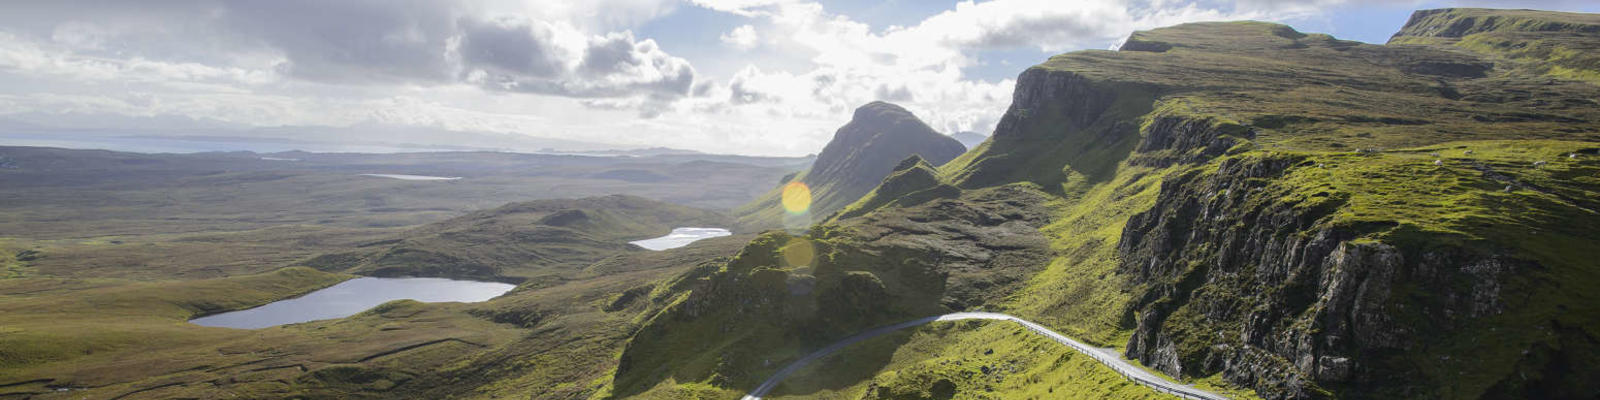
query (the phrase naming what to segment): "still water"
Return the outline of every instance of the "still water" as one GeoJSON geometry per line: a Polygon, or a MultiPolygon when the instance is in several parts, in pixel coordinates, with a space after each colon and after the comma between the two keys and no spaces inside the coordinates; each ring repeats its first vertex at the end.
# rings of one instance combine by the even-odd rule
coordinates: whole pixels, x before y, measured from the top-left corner
{"type": "Polygon", "coordinates": [[[195,319],[189,322],[205,326],[254,329],[294,323],[346,317],[364,311],[388,301],[408,299],[424,302],[481,302],[508,292],[516,286],[504,283],[454,280],[439,278],[384,278],[364,277],[349,280],[302,296],[270,303],[256,308],[213,315],[195,319]]]}
{"type": "Polygon", "coordinates": [[[731,235],[731,232],[726,229],[718,228],[681,227],[673,229],[668,235],[655,238],[629,242],[649,250],[665,250],[684,246],[698,240],[731,235]]]}

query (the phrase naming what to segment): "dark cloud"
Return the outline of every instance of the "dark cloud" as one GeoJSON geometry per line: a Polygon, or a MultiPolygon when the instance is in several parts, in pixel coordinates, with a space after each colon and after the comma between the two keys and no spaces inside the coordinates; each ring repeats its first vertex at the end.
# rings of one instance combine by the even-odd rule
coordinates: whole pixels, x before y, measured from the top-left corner
{"type": "MultiPolygon", "coordinates": [[[[503,90],[589,98],[596,97],[622,97],[646,95],[653,99],[674,99],[690,95],[695,79],[695,72],[686,60],[666,54],[651,40],[637,41],[629,31],[592,37],[579,52],[581,60],[571,70],[563,69],[554,74],[530,74],[514,69],[502,68],[498,65],[465,64],[466,76],[490,87],[503,90]]],[[[529,46],[540,48],[555,48],[553,43],[536,43],[540,38],[534,36],[525,40],[535,42],[529,46]]],[[[472,42],[480,39],[466,37],[462,42],[472,42]]],[[[502,38],[497,40],[502,44],[513,41],[502,38]]]]}
{"type": "Polygon", "coordinates": [[[569,21],[542,21],[521,17],[488,17],[462,2],[426,0],[269,0],[155,0],[147,2],[103,1],[54,1],[20,5],[0,14],[0,27],[47,42],[62,25],[73,24],[72,35],[98,40],[98,34],[116,36],[102,42],[107,48],[74,49],[85,54],[201,63],[224,66],[244,53],[278,54],[287,60],[277,68],[289,77],[326,83],[360,85],[476,83],[488,89],[587,98],[648,97],[648,102],[663,102],[690,95],[697,75],[689,63],[660,49],[652,39],[637,40],[631,32],[580,33],[569,21]],[[117,28],[140,27],[140,32],[117,28]],[[564,34],[568,42],[556,40],[564,34]]]}
{"type": "Polygon", "coordinates": [[[500,74],[509,74],[541,78],[556,78],[564,71],[557,48],[550,41],[553,35],[550,29],[542,24],[536,26],[528,21],[505,20],[491,21],[478,21],[468,20],[463,23],[464,27],[459,50],[463,63],[500,74]]]}
{"type": "Polygon", "coordinates": [[[903,85],[891,88],[889,85],[879,85],[875,91],[876,97],[880,100],[895,102],[909,102],[915,100],[909,88],[903,85]]]}
{"type": "Polygon", "coordinates": [[[291,75],[312,80],[346,83],[358,83],[368,81],[412,81],[441,82],[452,78],[447,44],[459,31],[452,3],[426,0],[275,0],[225,2],[228,28],[241,35],[242,40],[260,40],[281,51],[290,63],[287,69],[291,75]]]}
{"type": "Polygon", "coordinates": [[[1005,49],[1039,45],[1043,42],[1070,42],[1083,38],[1100,38],[1107,30],[1103,23],[1099,21],[1086,20],[1084,16],[1072,15],[1056,15],[1054,16],[1031,16],[1018,18],[1003,25],[985,31],[971,43],[966,43],[963,47],[983,49],[1005,49]]]}
{"type": "Polygon", "coordinates": [[[736,77],[729,85],[730,94],[729,99],[730,103],[738,105],[759,103],[760,102],[774,101],[775,99],[769,94],[749,88],[741,77],[736,77]]]}

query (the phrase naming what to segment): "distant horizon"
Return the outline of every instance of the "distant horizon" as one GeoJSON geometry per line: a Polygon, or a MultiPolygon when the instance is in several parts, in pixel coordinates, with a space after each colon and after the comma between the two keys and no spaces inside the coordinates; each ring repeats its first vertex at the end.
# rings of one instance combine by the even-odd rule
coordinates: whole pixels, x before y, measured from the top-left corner
{"type": "Polygon", "coordinates": [[[816,154],[793,156],[773,156],[713,153],[659,146],[650,147],[628,146],[590,150],[570,150],[558,148],[499,148],[401,143],[357,143],[315,142],[292,139],[213,137],[201,136],[166,136],[134,135],[85,137],[72,135],[56,138],[37,137],[33,138],[21,138],[29,134],[12,134],[0,132],[0,147],[22,147],[55,148],[73,150],[99,150],[143,154],[189,154],[245,152],[264,155],[291,153],[338,154],[463,153],[494,153],[607,157],[614,156],[638,156],[642,153],[661,152],[714,156],[726,156],[768,158],[807,158],[816,154]],[[144,140],[158,141],[128,146],[107,145],[105,140],[134,142],[144,140]],[[241,143],[276,144],[281,146],[252,147],[241,143]],[[160,142],[185,142],[191,146],[160,142]]]}
{"type": "MultiPolygon", "coordinates": [[[[348,129],[367,126],[516,135],[535,140],[565,140],[616,148],[662,147],[716,154],[793,157],[818,152],[855,107],[879,99],[903,105],[941,133],[974,132],[988,136],[1009,104],[1017,73],[1056,54],[1113,47],[1133,31],[1201,21],[1262,20],[1367,43],[1383,43],[1416,10],[1468,5],[1600,13],[1600,4],[1581,1],[1419,1],[1315,0],[1283,2],[1197,0],[1176,2],[1101,0],[1068,3],[1010,0],[865,4],[832,0],[645,0],[533,5],[499,0],[468,3],[322,3],[195,0],[158,6],[72,1],[11,5],[0,24],[0,131],[134,130],[144,134],[191,129],[246,130],[267,128],[348,129]]],[[[419,145],[455,145],[456,135],[437,134],[419,145]]]]}

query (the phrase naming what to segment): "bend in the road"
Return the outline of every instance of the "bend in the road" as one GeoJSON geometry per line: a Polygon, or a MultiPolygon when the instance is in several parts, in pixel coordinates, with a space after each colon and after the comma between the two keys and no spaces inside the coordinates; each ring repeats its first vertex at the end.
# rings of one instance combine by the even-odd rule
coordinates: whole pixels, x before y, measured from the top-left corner
{"type": "Polygon", "coordinates": [[[1185,398],[1207,400],[1227,400],[1227,397],[1171,381],[1151,373],[1127,361],[1107,354],[1036,323],[1006,314],[982,312],[959,312],[907,321],[877,328],[848,337],[809,354],[787,365],[746,395],[742,400],[760,400],[786,378],[812,362],[854,344],[880,335],[937,321],[978,320],[1002,320],[1014,322],[1038,334],[1070,347],[1111,368],[1129,380],[1161,392],[1185,398]]]}

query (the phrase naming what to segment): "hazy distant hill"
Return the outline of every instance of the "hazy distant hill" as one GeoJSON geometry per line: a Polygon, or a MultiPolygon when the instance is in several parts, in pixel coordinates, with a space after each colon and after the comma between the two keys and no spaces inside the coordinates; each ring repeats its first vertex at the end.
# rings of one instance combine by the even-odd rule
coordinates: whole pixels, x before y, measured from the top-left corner
{"type": "Polygon", "coordinates": [[[211,120],[197,120],[181,117],[132,117],[104,114],[51,114],[23,113],[0,117],[0,143],[19,145],[42,145],[58,147],[154,152],[235,151],[273,152],[294,149],[324,152],[348,151],[357,152],[395,152],[461,150],[480,150],[530,152],[591,152],[608,151],[616,154],[641,155],[684,154],[688,151],[665,149],[645,149],[639,146],[609,144],[515,133],[468,131],[431,127],[369,122],[345,126],[293,126],[251,127],[211,120]],[[188,142],[184,145],[152,147],[145,142],[162,140],[188,142]]]}
{"type": "Polygon", "coordinates": [[[498,208],[473,213],[417,228],[393,238],[368,244],[365,250],[321,256],[305,263],[323,270],[350,272],[374,276],[419,276],[508,280],[516,281],[532,277],[574,272],[596,261],[620,253],[646,251],[626,242],[665,235],[673,228],[687,226],[726,226],[726,217],[718,213],[624,195],[591,198],[542,200],[508,204],[498,208]]]}
{"type": "Polygon", "coordinates": [[[935,131],[910,112],[899,106],[884,102],[873,102],[858,108],[849,122],[838,130],[816,159],[811,168],[780,184],[779,188],[737,210],[740,226],[747,228],[767,228],[780,226],[782,222],[781,185],[789,181],[801,182],[809,187],[813,197],[809,213],[810,217],[817,221],[855,201],[881,183],[900,161],[915,154],[935,166],[945,163],[964,152],[965,148],[956,140],[935,131]]]}
{"type": "Polygon", "coordinates": [[[951,134],[950,137],[956,140],[968,149],[973,149],[989,138],[989,137],[975,132],[964,131],[951,134]]]}

